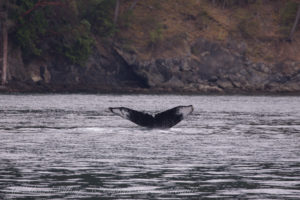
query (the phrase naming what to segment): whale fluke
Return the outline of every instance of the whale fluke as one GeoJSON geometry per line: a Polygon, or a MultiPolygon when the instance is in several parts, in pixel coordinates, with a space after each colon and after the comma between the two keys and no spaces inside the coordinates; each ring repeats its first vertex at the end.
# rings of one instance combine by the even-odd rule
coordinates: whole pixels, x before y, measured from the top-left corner
{"type": "Polygon", "coordinates": [[[125,119],[129,120],[138,125],[141,126],[149,128],[170,128],[178,123],[185,118],[185,117],[193,112],[193,107],[194,106],[191,105],[187,106],[178,106],[168,110],[153,115],[146,113],[138,111],[124,107],[110,107],[109,110],[113,113],[125,119]]]}

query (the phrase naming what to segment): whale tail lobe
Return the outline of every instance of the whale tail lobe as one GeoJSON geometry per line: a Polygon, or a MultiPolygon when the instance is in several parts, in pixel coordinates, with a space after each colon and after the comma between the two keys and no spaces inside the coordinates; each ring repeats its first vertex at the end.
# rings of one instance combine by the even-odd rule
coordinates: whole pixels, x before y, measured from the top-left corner
{"type": "Polygon", "coordinates": [[[149,128],[170,128],[175,125],[181,121],[187,116],[193,112],[193,107],[194,106],[191,105],[187,106],[178,106],[168,110],[153,115],[139,111],[138,111],[124,107],[110,107],[109,110],[113,113],[125,119],[129,120],[138,125],[141,126],[149,128]]]}

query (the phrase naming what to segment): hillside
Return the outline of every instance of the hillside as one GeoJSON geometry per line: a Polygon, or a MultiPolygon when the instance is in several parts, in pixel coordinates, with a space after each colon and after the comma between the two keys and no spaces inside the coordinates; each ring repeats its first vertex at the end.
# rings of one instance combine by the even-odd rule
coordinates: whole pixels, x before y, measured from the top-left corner
{"type": "Polygon", "coordinates": [[[18,1],[13,1],[8,10],[11,15],[9,19],[9,65],[8,82],[3,91],[72,92],[176,92],[213,93],[298,93],[300,89],[300,37],[299,23],[291,38],[290,33],[295,21],[300,2],[291,0],[278,1],[258,0],[237,1],[229,0],[154,0],[140,1],[119,0],[120,7],[115,24],[113,20],[117,1],[100,0],[78,1],[65,0],[63,6],[59,6],[60,1],[44,1],[43,6],[35,6],[40,1],[26,0],[27,4],[18,4],[18,1]]]}
{"type": "Polygon", "coordinates": [[[208,1],[199,1],[195,0],[183,1],[176,1],[168,0],[162,1],[148,0],[146,1],[140,1],[133,12],[131,18],[131,22],[129,27],[121,30],[118,34],[119,38],[124,41],[125,45],[134,47],[138,51],[149,56],[156,56],[154,51],[158,51],[157,55],[171,56],[167,52],[173,51],[177,48],[183,48],[186,43],[190,45],[199,38],[204,38],[208,40],[226,44],[231,41],[238,43],[244,43],[246,50],[246,56],[253,60],[267,62],[276,62],[288,59],[299,61],[300,57],[298,56],[300,51],[299,38],[300,31],[297,31],[293,38],[293,42],[286,42],[291,27],[297,6],[289,1],[256,1],[243,5],[234,5],[224,8],[223,5],[215,5],[208,1]],[[288,25],[282,25],[282,20],[290,20],[288,25]],[[284,15],[293,15],[292,19],[284,19],[284,15]],[[149,50],[150,43],[155,43],[156,47],[149,50]]]}

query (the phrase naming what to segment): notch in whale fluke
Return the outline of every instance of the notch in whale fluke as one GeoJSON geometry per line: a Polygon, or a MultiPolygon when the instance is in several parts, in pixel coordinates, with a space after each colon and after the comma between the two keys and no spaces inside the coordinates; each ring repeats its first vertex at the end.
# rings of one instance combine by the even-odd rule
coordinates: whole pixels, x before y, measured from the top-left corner
{"type": "Polygon", "coordinates": [[[113,113],[125,119],[129,120],[138,125],[143,127],[152,128],[170,128],[178,123],[182,120],[187,116],[192,113],[194,109],[192,105],[187,105],[189,106],[178,106],[168,110],[152,115],[144,112],[138,111],[124,107],[110,107],[109,110],[113,113]]]}

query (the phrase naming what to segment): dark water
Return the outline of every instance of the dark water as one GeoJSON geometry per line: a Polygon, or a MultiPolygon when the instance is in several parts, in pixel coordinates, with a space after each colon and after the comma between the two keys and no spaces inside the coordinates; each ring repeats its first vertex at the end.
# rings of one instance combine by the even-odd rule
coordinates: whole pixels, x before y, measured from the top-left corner
{"type": "Polygon", "coordinates": [[[157,96],[69,95],[1,95],[0,100],[0,199],[200,199],[300,199],[300,97],[257,97],[235,96],[157,96]],[[107,106],[124,106],[147,111],[159,111],[178,105],[190,105],[194,105],[195,111],[189,118],[169,130],[148,130],[140,128],[130,122],[108,113],[107,106]]]}

